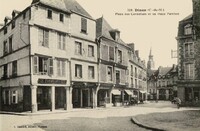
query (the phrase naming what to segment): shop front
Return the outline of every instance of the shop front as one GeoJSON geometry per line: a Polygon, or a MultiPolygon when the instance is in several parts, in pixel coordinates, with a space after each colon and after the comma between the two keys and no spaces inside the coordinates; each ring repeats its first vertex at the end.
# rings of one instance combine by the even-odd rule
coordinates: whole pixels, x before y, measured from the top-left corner
{"type": "Polygon", "coordinates": [[[88,83],[78,82],[74,82],[72,88],[72,100],[73,108],[92,108],[96,107],[96,103],[97,103],[96,101],[97,97],[96,99],[97,93],[96,93],[97,88],[97,84],[95,83],[88,83]]]}

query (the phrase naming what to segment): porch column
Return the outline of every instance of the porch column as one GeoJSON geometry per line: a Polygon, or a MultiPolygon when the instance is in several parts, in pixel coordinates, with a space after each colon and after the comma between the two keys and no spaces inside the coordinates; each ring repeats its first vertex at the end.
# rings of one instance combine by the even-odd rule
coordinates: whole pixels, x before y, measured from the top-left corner
{"type": "Polygon", "coordinates": [[[80,105],[81,109],[83,106],[83,102],[82,99],[83,101],[82,89],[80,89],[80,105]]]}
{"type": "Polygon", "coordinates": [[[159,90],[157,90],[157,97],[156,95],[158,101],[159,99],[159,90]]]}
{"type": "Polygon", "coordinates": [[[124,91],[125,90],[121,91],[122,95],[122,105],[124,105],[124,91]]]}
{"type": "Polygon", "coordinates": [[[111,89],[107,92],[109,92],[109,96],[110,100],[109,104],[113,103],[112,102],[112,89],[111,89]]]}
{"type": "Polygon", "coordinates": [[[71,95],[72,90],[71,92],[72,88],[68,87],[65,87],[66,95],[66,101],[65,106],[65,110],[71,110],[72,106],[72,98],[71,100],[72,94],[71,95]]]}
{"type": "Polygon", "coordinates": [[[90,94],[91,96],[90,92],[91,93],[89,88],[88,91],[88,107],[90,107],[90,94]]]}
{"type": "Polygon", "coordinates": [[[97,90],[94,88],[92,88],[92,92],[93,98],[92,107],[95,108],[97,107],[97,90]]]}
{"type": "Polygon", "coordinates": [[[38,109],[37,104],[37,86],[31,86],[31,112],[33,113],[37,112],[38,109]]]}
{"type": "Polygon", "coordinates": [[[54,111],[55,109],[55,86],[52,86],[51,89],[51,111],[54,111]]]}

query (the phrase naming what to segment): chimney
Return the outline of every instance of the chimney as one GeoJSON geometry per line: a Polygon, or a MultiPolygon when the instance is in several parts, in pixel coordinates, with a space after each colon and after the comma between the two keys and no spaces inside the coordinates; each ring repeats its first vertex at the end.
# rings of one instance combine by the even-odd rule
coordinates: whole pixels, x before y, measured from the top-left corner
{"type": "Polygon", "coordinates": [[[135,53],[138,58],[139,58],[139,50],[135,50],[135,53]]]}
{"type": "Polygon", "coordinates": [[[134,53],[135,53],[135,47],[134,43],[131,43],[127,45],[131,48],[134,53]]]}
{"type": "Polygon", "coordinates": [[[110,33],[111,37],[116,41],[118,41],[120,37],[120,31],[117,29],[113,29],[115,30],[111,30],[110,33]]]}
{"type": "Polygon", "coordinates": [[[10,17],[6,16],[4,20],[5,24],[5,25],[12,20],[10,17]]]}
{"type": "Polygon", "coordinates": [[[13,10],[12,14],[12,18],[16,17],[20,12],[21,11],[13,10]]]}

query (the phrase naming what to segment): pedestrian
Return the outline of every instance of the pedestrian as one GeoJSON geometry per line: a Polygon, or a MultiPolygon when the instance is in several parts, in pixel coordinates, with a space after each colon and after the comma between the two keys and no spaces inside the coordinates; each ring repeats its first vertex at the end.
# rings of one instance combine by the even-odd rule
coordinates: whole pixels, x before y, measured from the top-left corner
{"type": "Polygon", "coordinates": [[[178,110],[179,109],[181,104],[181,102],[180,98],[177,97],[176,100],[178,110]]]}

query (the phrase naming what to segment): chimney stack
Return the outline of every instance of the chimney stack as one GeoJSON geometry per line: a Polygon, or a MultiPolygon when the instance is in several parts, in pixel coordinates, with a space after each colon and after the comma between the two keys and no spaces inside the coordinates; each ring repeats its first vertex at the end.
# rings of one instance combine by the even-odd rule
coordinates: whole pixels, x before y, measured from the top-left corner
{"type": "Polygon", "coordinates": [[[138,58],[139,58],[139,50],[135,50],[135,53],[138,58]]]}
{"type": "Polygon", "coordinates": [[[132,50],[135,54],[135,44],[133,43],[131,43],[127,45],[132,49],[132,50]]]}

